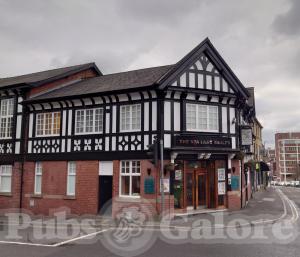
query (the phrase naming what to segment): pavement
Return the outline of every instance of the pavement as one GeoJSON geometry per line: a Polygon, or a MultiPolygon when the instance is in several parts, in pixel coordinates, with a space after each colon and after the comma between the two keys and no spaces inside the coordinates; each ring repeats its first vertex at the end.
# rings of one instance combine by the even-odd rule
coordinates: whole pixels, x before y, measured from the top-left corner
{"type": "MultiPolygon", "coordinates": [[[[273,187],[264,191],[256,192],[254,198],[250,200],[246,208],[239,211],[189,216],[179,219],[169,220],[162,224],[154,223],[141,226],[137,228],[131,225],[127,227],[121,223],[121,227],[113,226],[108,219],[102,224],[103,220],[99,219],[97,228],[88,230],[87,226],[77,235],[66,240],[61,233],[57,238],[49,236],[49,232],[65,232],[64,225],[48,230],[48,238],[42,236],[46,229],[45,225],[35,229],[31,226],[19,231],[21,236],[18,240],[7,239],[9,228],[4,222],[0,228],[0,256],[9,257],[29,256],[40,257],[62,257],[125,256],[170,256],[174,257],[181,256],[195,256],[250,257],[257,256],[296,257],[300,256],[299,218],[300,196],[300,189],[295,188],[273,187]],[[38,241],[32,235],[39,231],[41,237],[38,241]]],[[[71,228],[67,232],[74,233],[71,228]]]]}

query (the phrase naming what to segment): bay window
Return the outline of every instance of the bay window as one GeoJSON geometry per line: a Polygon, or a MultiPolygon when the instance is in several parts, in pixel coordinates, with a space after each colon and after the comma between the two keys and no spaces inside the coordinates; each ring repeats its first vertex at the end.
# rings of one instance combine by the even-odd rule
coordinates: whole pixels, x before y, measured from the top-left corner
{"type": "Polygon", "coordinates": [[[136,104],[132,105],[124,105],[120,107],[121,119],[121,132],[132,131],[137,131],[141,130],[141,105],[139,104],[136,104]]]}
{"type": "Polygon", "coordinates": [[[68,167],[67,184],[67,195],[70,196],[75,196],[76,182],[76,163],[72,161],[70,162],[68,162],[68,167]]]}
{"type": "Polygon", "coordinates": [[[10,99],[5,99],[1,100],[0,105],[0,138],[4,139],[7,138],[11,138],[12,136],[12,127],[13,121],[14,103],[14,99],[12,98],[8,98],[10,99]]]}
{"type": "Polygon", "coordinates": [[[0,167],[0,193],[11,193],[12,177],[12,166],[10,165],[3,165],[1,166],[0,167]]]}
{"type": "Polygon", "coordinates": [[[96,108],[92,109],[88,109],[78,110],[76,111],[75,128],[75,133],[78,134],[84,134],[91,133],[89,134],[96,133],[102,133],[103,131],[103,108],[96,108]]]}
{"type": "Polygon", "coordinates": [[[61,120],[61,116],[60,112],[50,112],[46,113],[40,113],[36,115],[36,135],[39,136],[58,136],[60,133],[61,120]]]}
{"type": "Polygon", "coordinates": [[[139,197],[140,193],[140,161],[121,161],[120,178],[120,195],[123,196],[139,197]]]}
{"type": "Polygon", "coordinates": [[[209,105],[193,104],[187,104],[186,107],[186,127],[188,131],[199,131],[218,132],[219,130],[218,106],[209,105]]]}

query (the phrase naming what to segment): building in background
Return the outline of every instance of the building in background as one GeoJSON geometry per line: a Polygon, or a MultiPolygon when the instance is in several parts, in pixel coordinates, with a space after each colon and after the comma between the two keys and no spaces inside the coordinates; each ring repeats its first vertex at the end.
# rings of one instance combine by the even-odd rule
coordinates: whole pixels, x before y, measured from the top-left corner
{"type": "Polygon", "coordinates": [[[265,151],[264,161],[267,163],[270,169],[270,175],[272,178],[272,180],[277,180],[278,174],[277,176],[276,165],[276,153],[275,149],[268,147],[265,151]]]}
{"type": "Polygon", "coordinates": [[[300,178],[300,132],[291,132],[287,133],[276,133],[275,136],[276,163],[277,177],[280,181],[285,181],[299,180],[300,178]]]}

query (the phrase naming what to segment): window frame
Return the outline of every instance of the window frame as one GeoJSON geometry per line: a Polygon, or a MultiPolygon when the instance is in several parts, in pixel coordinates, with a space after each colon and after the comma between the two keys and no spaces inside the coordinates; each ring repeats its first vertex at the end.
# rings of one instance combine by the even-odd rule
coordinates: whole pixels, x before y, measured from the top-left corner
{"type": "Polygon", "coordinates": [[[12,139],[13,135],[14,120],[15,106],[15,98],[11,97],[8,98],[0,99],[0,139],[12,139]],[[7,102],[6,107],[6,114],[4,115],[2,115],[2,111],[3,106],[2,106],[4,102],[7,102]],[[4,130],[5,128],[4,136],[1,136],[2,132],[1,132],[3,123],[4,125],[4,130]],[[9,107],[13,107],[12,108],[10,111],[9,107]],[[5,120],[5,123],[2,121],[5,120]],[[8,122],[10,119],[10,123],[8,122]],[[7,125],[10,124],[10,126],[7,125]],[[11,100],[11,104],[10,102],[11,100]]]}
{"type": "Polygon", "coordinates": [[[219,115],[220,115],[218,106],[216,105],[210,105],[195,103],[186,103],[185,118],[186,131],[197,132],[208,132],[219,133],[220,124],[219,123],[219,115]],[[188,106],[195,106],[196,108],[196,115],[195,119],[196,123],[196,127],[195,129],[191,128],[188,128],[188,120],[187,116],[188,110],[188,106]],[[202,107],[206,107],[206,129],[203,129],[199,128],[199,110],[200,106],[202,107]],[[211,123],[210,122],[210,116],[212,115],[210,111],[210,108],[214,108],[216,109],[217,117],[216,121],[217,127],[216,129],[211,129],[209,128],[211,123]]]}
{"type": "Polygon", "coordinates": [[[35,117],[35,136],[38,137],[49,137],[60,136],[61,132],[62,122],[62,116],[60,111],[56,111],[52,112],[45,112],[37,113],[35,117]],[[46,124],[46,116],[49,114],[51,114],[51,132],[50,134],[46,134],[46,128],[45,130],[46,124]],[[54,134],[54,130],[56,129],[54,121],[55,121],[55,114],[59,114],[59,132],[54,134]],[[38,134],[39,129],[38,128],[39,122],[38,124],[39,116],[42,115],[43,117],[42,130],[42,134],[38,134]]]}
{"type": "Polygon", "coordinates": [[[77,170],[77,166],[75,161],[70,161],[68,162],[67,173],[67,182],[66,195],[71,197],[75,197],[76,195],[76,186],[77,170]],[[70,189],[70,177],[75,177],[74,182],[74,192],[69,191],[70,189]]]}
{"type": "Polygon", "coordinates": [[[12,192],[12,183],[13,169],[12,165],[0,165],[0,194],[11,194],[12,192]],[[2,181],[2,177],[9,177],[10,179],[10,184],[9,189],[10,187],[9,191],[3,191],[2,187],[1,189],[2,181]],[[10,170],[10,174],[3,174],[3,169],[6,168],[6,170],[9,166],[10,170]]]}
{"type": "Polygon", "coordinates": [[[97,108],[79,109],[75,110],[75,117],[74,130],[74,134],[77,135],[96,134],[103,134],[104,128],[104,108],[102,107],[95,107],[97,108]],[[91,132],[87,132],[87,121],[87,111],[89,111],[92,110],[93,112],[93,131],[91,132]],[[78,124],[77,120],[79,116],[78,115],[79,112],[83,112],[82,111],[84,112],[83,117],[83,132],[77,132],[77,124],[78,124]],[[102,117],[102,122],[100,119],[101,129],[102,130],[96,131],[96,118],[95,120],[97,110],[100,110],[100,117],[102,117]]]}
{"type": "MultiPolygon", "coordinates": [[[[141,103],[136,103],[138,104],[132,104],[120,105],[120,132],[137,132],[141,131],[142,125],[142,107],[141,103]],[[124,115],[122,111],[123,108],[127,108],[125,107],[129,107],[130,109],[129,126],[131,127],[128,129],[123,129],[122,127],[123,115],[124,115]],[[137,128],[133,129],[132,126],[133,125],[132,121],[133,119],[132,114],[132,110],[134,106],[138,107],[139,105],[139,115],[137,115],[137,119],[139,119],[139,128],[137,128]]],[[[125,115],[126,115],[126,109],[125,111],[125,115]]],[[[127,117],[125,116],[125,121],[127,117]]]]}
{"type": "Polygon", "coordinates": [[[34,194],[37,195],[41,195],[42,193],[42,184],[43,170],[42,163],[40,162],[36,162],[35,165],[35,170],[34,187],[34,194]],[[40,179],[40,188],[41,189],[37,190],[37,177],[41,178],[40,179]]]}
{"type": "MultiPolygon", "coordinates": [[[[131,198],[141,198],[141,161],[137,160],[121,160],[120,163],[119,183],[119,195],[120,197],[131,198]],[[139,195],[133,195],[132,192],[132,178],[135,177],[140,177],[140,190],[139,195]],[[122,177],[129,177],[129,193],[128,195],[124,194],[122,194],[122,177]],[[139,164],[139,172],[133,173],[132,170],[132,163],[134,162],[138,162],[139,164]],[[123,173],[122,171],[123,165],[121,164],[128,162],[129,162],[129,173],[123,173]]],[[[126,165],[125,168],[126,170],[126,165]]]]}

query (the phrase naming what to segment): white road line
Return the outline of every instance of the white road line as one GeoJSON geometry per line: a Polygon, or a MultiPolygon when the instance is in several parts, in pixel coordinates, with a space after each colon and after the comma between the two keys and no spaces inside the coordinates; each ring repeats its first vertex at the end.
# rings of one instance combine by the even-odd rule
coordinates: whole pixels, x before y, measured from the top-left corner
{"type": "Polygon", "coordinates": [[[53,245],[55,247],[61,246],[69,243],[74,242],[79,240],[88,238],[92,236],[96,236],[97,235],[105,232],[111,229],[105,229],[103,230],[92,233],[82,236],[77,237],[72,239],[61,242],[53,245]]]}

